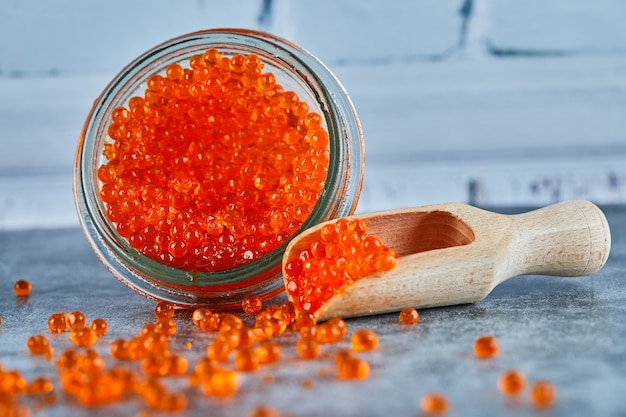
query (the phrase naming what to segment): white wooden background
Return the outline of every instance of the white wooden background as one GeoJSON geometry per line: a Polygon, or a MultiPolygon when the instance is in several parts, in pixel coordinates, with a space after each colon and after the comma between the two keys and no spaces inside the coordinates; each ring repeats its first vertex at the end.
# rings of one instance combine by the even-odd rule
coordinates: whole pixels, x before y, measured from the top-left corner
{"type": "Polygon", "coordinates": [[[77,226],[72,193],[73,160],[78,134],[91,103],[117,71],[138,54],[171,36],[210,27],[244,27],[268,30],[299,43],[326,63],[336,74],[351,95],[361,119],[365,135],[367,159],[365,181],[359,211],[464,200],[481,206],[542,205],[570,198],[587,198],[601,204],[626,203],[626,0],[473,0],[471,14],[464,16],[459,12],[465,0],[408,0],[389,2],[366,0],[271,1],[271,12],[263,14],[263,0],[222,1],[114,0],[3,0],[0,4],[0,229],[77,226]]]}

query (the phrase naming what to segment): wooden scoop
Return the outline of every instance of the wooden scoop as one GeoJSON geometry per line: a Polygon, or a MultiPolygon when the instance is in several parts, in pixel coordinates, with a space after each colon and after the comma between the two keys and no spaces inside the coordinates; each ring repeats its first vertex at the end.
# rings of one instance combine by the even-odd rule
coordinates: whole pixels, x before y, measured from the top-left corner
{"type": "MultiPolygon", "coordinates": [[[[579,200],[560,203],[523,214],[513,215],[497,214],[461,203],[453,203],[378,212],[352,216],[366,222],[368,234],[379,236],[386,245],[394,248],[398,256],[396,267],[391,271],[369,275],[342,289],[322,306],[315,314],[320,321],[333,317],[352,317],[396,311],[406,307],[423,308],[477,302],[487,296],[496,285],[512,277],[527,274],[566,276],[585,276],[596,272],[606,263],[610,250],[610,231],[606,218],[600,209],[590,202],[579,200]]],[[[318,236],[324,222],[305,231],[293,239],[285,250],[283,266],[318,236]]]]}

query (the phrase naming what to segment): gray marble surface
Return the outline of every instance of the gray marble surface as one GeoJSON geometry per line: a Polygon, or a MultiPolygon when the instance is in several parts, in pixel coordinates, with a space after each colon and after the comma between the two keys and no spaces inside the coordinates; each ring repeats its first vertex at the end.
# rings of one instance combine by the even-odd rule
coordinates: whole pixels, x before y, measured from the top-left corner
{"type": "MultiPolygon", "coordinates": [[[[420,397],[428,391],[438,391],[449,397],[451,416],[626,416],[626,258],[626,206],[604,207],[612,231],[613,245],[608,262],[602,270],[590,277],[570,278],[532,276],[518,277],[501,284],[484,300],[476,304],[421,310],[419,325],[400,327],[395,314],[348,320],[348,332],[365,327],[375,330],[381,339],[377,351],[361,354],[371,365],[370,378],[357,382],[342,382],[333,377],[332,359],[298,360],[294,348],[295,334],[285,334],[279,340],[284,351],[280,364],[263,367],[256,373],[242,375],[240,392],[228,399],[211,398],[188,386],[185,377],[168,381],[172,389],[187,391],[190,402],[186,415],[243,416],[256,404],[270,404],[284,414],[295,416],[418,416],[420,397]],[[515,367],[525,373],[529,381],[546,378],[556,386],[558,398],[553,407],[542,411],[533,410],[526,393],[516,400],[508,400],[499,393],[496,382],[502,371],[515,367]],[[490,334],[498,338],[500,351],[494,359],[478,360],[472,354],[472,342],[482,334],[490,334]]],[[[68,334],[49,335],[46,326],[48,314],[58,311],[82,310],[88,318],[103,317],[110,323],[110,331],[94,347],[105,356],[108,365],[115,364],[108,354],[108,344],[115,338],[133,336],[142,325],[153,320],[153,302],[137,295],[115,280],[98,261],[78,228],[0,232],[0,362],[5,369],[19,369],[29,379],[41,374],[55,377],[54,364],[27,354],[25,343],[28,336],[35,333],[48,334],[57,354],[69,345],[68,334]],[[16,298],[12,290],[13,282],[20,278],[30,279],[34,288],[27,299],[16,298]]],[[[55,379],[56,404],[33,411],[35,416],[135,416],[143,407],[140,399],[131,397],[121,403],[90,409],[81,408],[70,398],[62,394],[55,379]]],[[[213,336],[193,329],[188,312],[177,312],[178,333],[171,341],[173,349],[185,355],[192,364],[202,355],[213,336]]],[[[330,353],[350,344],[347,338],[336,345],[324,346],[322,352],[330,353]]],[[[34,400],[24,400],[35,408],[34,400]]]]}

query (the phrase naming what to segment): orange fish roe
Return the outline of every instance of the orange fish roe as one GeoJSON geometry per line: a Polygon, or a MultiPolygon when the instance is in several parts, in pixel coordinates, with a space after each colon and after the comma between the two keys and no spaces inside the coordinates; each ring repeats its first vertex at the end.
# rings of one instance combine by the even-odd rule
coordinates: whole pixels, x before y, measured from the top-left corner
{"type": "Polygon", "coordinates": [[[86,317],[82,312],[78,311],[72,311],[65,316],[66,327],[70,330],[74,330],[85,327],[86,323],[86,317]]]}
{"type": "Polygon", "coordinates": [[[97,332],[93,329],[89,327],[80,328],[70,331],[70,339],[79,346],[86,347],[93,345],[97,340],[98,336],[97,332]]]}
{"type": "Polygon", "coordinates": [[[207,349],[207,356],[212,360],[219,362],[226,362],[228,359],[232,348],[231,346],[224,336],[218,336],[210,343],[207,349]]]}
{"type": "Polygon", "coordinates": [[[54,388],[54,385],[51,379],[47,377],[38,377],[28,383],[25,388],[25,392],[30,395],[36,395],[48,393],[52,392],[54,388]]]}
{"type": "Polygon", "coordinates": [[[304,359],[313,359],[318,357],[320,349],[319,343],[316,338],[304,337],[300,337],[296,344],[296,350],[299,356],[304,359]]]}
{"type": "Polygon", "coordinates": [[[26,380],[20,372],[16,370],[5,370],[0,372],[0,394],[4,393],[13,396],[21,393],[25,390],[27,385],[26,380]]]}
{"type": "Polygon", "coordinates": [[[280,413],[274,408],[267,405],[257,405],[252,408],[245,417],[280,417],[280,413]]]}
{"type": "Polygon", "coordinates": [[[188,366],[188,362],[186,358],[166,350],[162,352],[154,352],[142,360],[141,367],[144,373],[148,376],[154,377],[163,376],[180,376],[186,373],[188,366]]]}
{"type": "Polygon", "coordinates": [[[109,348],[109,353],[114,359],[123,360],[129,359],[128,345],[125,339],[117,339],[110,343],[109,348]]]}
{"type": "Polygon", "coordinates": [[[65,316],[64,312],[58,312],[56,313],[52,313],[48,318],[47,324],[49,329],[51,333],[61,333],[65,331],[66,327],[65,316]]]}
{"type": "Polygon", "coordinates": [[[488,335],[484,335],[475,340],[473,347],[476,357],[481,358],[490,358],[496,355],[498,351],[498,344],[496,338],[488,335]]]}
{"type": "Polygon", "coordinates": [[[235,368],[240,371],[245,372],[253,372],[257,370],[259,366],[259,360],[254,350],[249,347],[243,347],[235,350],[234,360],[235,368]]]}
{"type": "Polygon", "coordinates": [[[46,354],[50,351],[51,347],[48,340],[45,336],[41,335],[31,335],[27,340],[26,344],[28,349],[31,354],[36,355],[42,355],[46,354]]]}
{"type": "Polygon", "coordinates": [[[316,325],[316,318],[312,313],[308,312],[299,312],[293,324],[293,328],[295,331],[299,331],[304,328],[308,328],[312,327],[316,325]]]}
{"type": "Polygon", "coordinates": [[[378,345],[378,338],[375,332],[371,330],[367,329],[359,329],[352,334],[351,338],[351,342],[352,350],[357,351],[364,351],[376,349],[378,345]]]}
{"type": "Polygon", "coordinates": [[[524,375],[520,372],[516,370],[508,370],[501,374],[498,380],[498,387],[503,394],[510,395],[517,395],[523,391],[525,384],[525,379],[524,375]]]}
{"type": "Polygon", "coordinates": [[[242,301],[242,308],[245,313],[250,314],[257,314],[261,310],[262,306],[262,300],[258,296],[250,295],[245,297],[242,301]]]}
{"type": "Polygon", "coordinates": [[[102,336],[107,332],[108,328],[108,324],[106,320],[102,318],[96,318],[90,322],[89,327],[91,329],[95,332],[98,337],[102,336]]]}
{"type": "Polygon", "coordinates": [[[203,328],[202,323],[209,318],[212,314],[212,313],[209,309],[205,308],[198,308],[193,311],[192,316],[192,321],[194,325],[198,327],[203,328]]]}
{"type": "Polygon", "coordinates": [[[316,329],[317,339],[320,343],[325,344],[336,343],[339,339],[345,335],[346,329],[345,322],[338,318],[334,318],[330,320],[319,325],[316,329]]]}
{"type": "Polygon", "coordinates": [[[446,397],[438,393],[432,392],[426,394],[422,397],[420,402],[420,406],[422,410],[425,414],[443,414],[448,412],[449,406],[446,397]]]}
{"type": "Polygon", "coordinates": [[[281,347],[274,342],[270,340],[260,342],[256,350],[256,355],[260,364],[268,364],[273,363],[278,361],[281,355],[281,347]]]}
{"type": "Polygon", "coordinates": [[[147,405],[156,411],[169,412],[177,412],[184,411],[187,406],[187,398],[181,393],[176,393],[170,392],[164,384],[159,379],[151,379],[139,385],[139,393],[147,405]]]}
{"type": "Polygon", "coordinates": [[[220,397],[225,397],[233,395],[238,390],[240,382],[238,373],[227,369],[216,368],[201,377],[201,381],[200,385],[203,392],[208,395],[220,397]]]}
{"type": "Polygon", "coordinates": [[[408,325],[412,325],[417,323],[419,318],[419,314],[417,310],[413,308],[409,307],[408,307],[401,310],[398,317],[401,324],[408,325]]]}
{"type": "Polygon", "coordinates": [[[31,288],[31,284],[30,282],[26,280],[20,279],[21,280],[17,280],[14,284],[14,291],[16,295],[21,297],[23,296],[27,296],[30,294],[31,288]]]}
{"type": "Polygon", "coordinates": [[[530,391],[530,400],[533,405],[538,408],[543,408],[551,406],[555,402],[556,398],[556,391],[553,385],[548,381],[542,380],[538,380],[531,386],[530,391]]]}
{"type": "Polygon", "coordinates": [[[154,309],[154,313],[156,318],[173,318],[175,311],[175,306],[171,303],[164,301],[160,301],[155,305],[154,309]]]}
{"type": "Polygon", "coordinates": [[[276,248],[297,231],[316,203],[325,181],[329,162],[328,134],[322,125],[322,117],[313,111],[291,91],[285,91],[271,72],[264,72],[261,60],[255,55],[226,57],[213,48],[203,55],[190,57],[188,68],[178,64],[170,64],[163,74],[155,74],[148,78],[143,96],[131,97],[127,106],[114,109],[108,129],[109,142],[105,143],[103,153],[107,162],[98,167],[97,176],[101,183],[99,194],[105,204],[106,214],[119,233],[132,247],[161,264],[194,271],[216,271],[229,269],[258,259],[276,248]]]}
{"type": "Polygon", "coordinates": [[[155,326],[155,331],[164,335],[169,336],[175,334],[177,329],[176,323],[173,318],[167,317],[162,317],[164,318],[159,318],[155,326]]]}
{"type": "Polygon", "coordinates": [[[396,263],[396,256],[394,250],[385,246],[380,238],[366,234],[366,224],[361,220],[351,220],[344,218],[325,225],[320,229],[319,238],[314,239],[309,246],[301,250],[297,257],[285,263],[284,268],[287,293],[299,311],[315,312],[330,298],[343,287],[351,284],[358,279],[377,272],[388,271],[394,268],[396,263]]]}
{"type": "Polygon", "coordinates": [[[349,351],[343,350],[336,354],[335,359],[335,366],[338,378],[343,380],[360,379],[364,379],[368,377],[370,370],[369,364],[365,361],[354,356],[349,351]]]}

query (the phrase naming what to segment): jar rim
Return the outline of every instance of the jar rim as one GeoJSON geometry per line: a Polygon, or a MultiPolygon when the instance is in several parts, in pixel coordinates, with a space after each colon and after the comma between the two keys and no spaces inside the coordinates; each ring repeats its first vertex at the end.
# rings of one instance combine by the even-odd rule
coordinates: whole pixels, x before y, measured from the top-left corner
{"type": "Polygon", "coordinates": [[[182,35],[159,44],[139,56],[117,74],[94,103],[80,135],[75,164],[75,198],[81,224],[90,244],[100,259],[119,281],[150,298],[163,299],[183,305],[196,305],[204,300],[219,304],[230,304],[240,302],[231,299],[245,287],[247,292],[259,292],[274,295],[282,290],[280,279],[280,265],[285,248],[289,241],[303,230],[322,221],[351,214],[355,211],[362,184],[362,175],[364,160],[362,131],[354,107],[344,88],[328,68],[311,54],[292,42],[267,33],[246,29],[210,29],[182,35]],[[97,191],[97,146],[106,130],[104,126],[113,108],[120,104],[120,97],[128,100],[146,78],[169,63],[177,62],[212,47],[222,50],[229,48],[257,52],[281,66],[298,82],[310,90],[325,121],[330,141],[330,154],[328,174],[320,196],[311,213],[296,232],[272,251],[249,263],[225,271],[195,272],[166,266],[150,259],[130,246],[126,240],[118,235],[105,215],[97,191]]]}

